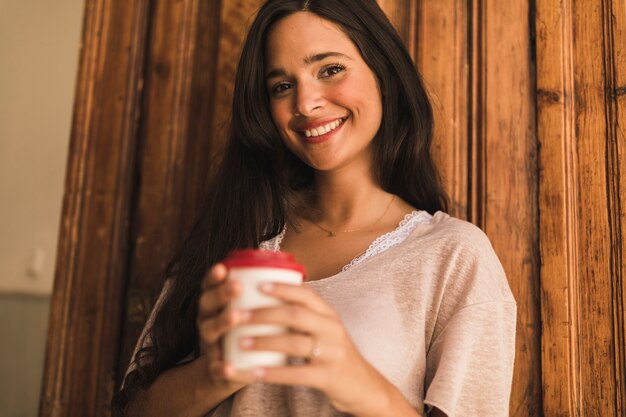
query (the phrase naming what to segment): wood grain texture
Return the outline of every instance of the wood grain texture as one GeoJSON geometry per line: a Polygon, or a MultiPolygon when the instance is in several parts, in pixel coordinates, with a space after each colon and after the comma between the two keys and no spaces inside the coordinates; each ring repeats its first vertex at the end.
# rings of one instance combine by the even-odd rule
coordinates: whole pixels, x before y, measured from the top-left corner
{"type": "Polygon", "coordinates": [[[419,0],[376,0],[381,8],[395,27],[401,37],[404,41],[413,59],[415,60],[415,52],[418,39],[417,35],[418,25],[417,23],[418,19],[419,0]]]}
{"type": "Polygon", "coordinates": [[[615,356],[614,321],[612,267],[613,243],[611,237],[611,207],[606,205],[612,197],[606,180],[612,175],[612,165],[607,159],[607,147],[612,139],[610,123],[607,117],[607,92],[608,88],[607,67],[612,65],[605,35],[605,8],[610,2],[572,2],[574,43],[573,47],[575,95],[575,113],[574,118],[576,135],[579,194],[578,204],[579,272],[578,280],[580,293],[578,309],[579,327],[579,346],[582,362],[579,370],[581,382],[581,405],[584,415],[595,416],[617,416],[615,373],[615,356]]]}
{"type": "Polygon", "coordinates": [[[40,416],[93,416],[106,414],[114,387],[113,381],[117,360],[115,347],[120,333],[121,303],[127,258],[127,246],[137,125],[136,115],[140,112],[140,80],[143,69],[143,45],[146,35],[149,11],[148,1],[120,2],[90,0],[86,2],[84,25],[68,164],[49,328],[40,412],[40,416]]]}
{"type": "Polygon", "coordinates": [[[212,107],[200,103],[210,103],[214,82],[214,69],[211,65],[217,49],[220,4],[190,0],[186,1],[163,1],[157,3],[153,12],[147,59],[145,106],[141,117],[142,123],[138,138],[141,144],[141,153],[138,157],[136,190],[134,202],[129,266],[127,278],[126,311],[116,385],[120,385],[135,345],[154,302],[160,291],[166,267],[188,232],[197,213],[206,187],[206,167],[210,165],[208,150],[212,137],[208,123],[212,107]]]}
{"type": "Polygon", "coordinates": [[[247,30],[263,0],[224,0],[221,12],[221,28],[219,40],[219,51],[216,64],[216,89],[214,99],[214,109],[211,119],[211,130],[215,137],[211,147],[211,156],[215,161],[220,160],[222,154],[227,133],[227,128],[232,108],[232,99],[236,69],[247,30]]]}
{"type": "Polygon", "coordinates": [[[424,80],[433,104],[435,119],[435,138],[433,144],[433,154],[442,174],[451,203],[449,214],[464,219],[469,219],[468,199],[470,194],[469,185],[470,152],[469,119],[471,103],[469,93],[470,71],[469,59],[471,51],[469,47],[468,31],[471,17],[469,13],[468,4],[465,0],[446,1],[426,0],[420,3],[414,54],[417,67],[424,80]]]}
{"type": "Polygon", "coordinates": [[[472,121],[472,176],[476,178],[472,185],[473,205],[470,220],[481,226],[488,236],[503,265],[518,306],[516,355],[510,411],[512,416],[541,416],[541,369],[540,344],[541,326],[539,309],[538,210],[535,110],[529,18],[531,12],[527,1],[510,1],[486,0],[473,3],[472,42],[472,83],[473,105],[471,113],[472,121]]]}
{"type": "Polygon", "coordinates": [[[542,0],[537,3],[537,46],[538,126],[541,149],[541,219],[540,227],[542,263],[543,370],[544,415],[573,416],[624,416],[625,389],[624,296],[623,264],[624,252],[623,240],[625,213],[623,207],[624,184],[623,127],[624,110],[620,103],[620,86],[624,81],[624,35],[626,11],[623,2],[613,1],[576,2],[568,0],[542,0]]]}
{"type": "Polygon", "coordinates": [[[470,109],[468,91],[469,74],[468,55],[468,30],[469,18],[466,0],[459,0],[442,2],[434,0],[406,0],[400,1],[378,0],[379,4],[399,32],[421,75],[432,101],[435,119],[435,136],[433,144],[433,155],[439,166],[451,201],[450,214],[464,219],[468,219],[468,114],[470,109]]]}
{"type": "Polygon", "coordinates": [[[125,330],[122,336],[123,345],[117,372],[117,386],[120,385],[138,337],[150,310],[143,307],[145,314],[130,321],[129,311],[137,311],[147,293],[153,304],[160,291],[165,267],[189,231],[205,197],[207,183],[220,159],[227,132],[226,127],[230,117],[235,70],[247,28],[261,1],[237,1],[205,2],[194,0],[183,2],[172,0],[158,3],[153,16],[146,82],[147,86],[141,136],[142,151],[139,157],[139,181],[134,214],[131,263],[129,268],[125,330]]]}
{"type": "Polygon", "coordinates": [[[210,149],[215,138],[212,128],[212,117],[215,112],[215,100],[219,76],[216,65],[218,60],[220,32],[222,28],[221,16],[222,0],[198,2],[194,55],[189,107],[187,134],[188,142],[186,147],[187,151],[185,167],[185,189],[184,204],[188,213],[183,216],[183,229],[188,230],[195,218],[204,200],[207,183],[216,161],[210,159],[210,149]]]}
{"type": "Polygon", "coordinates": [[[626,415],[626,202],[625,198],[626,194],[626,1],[612,1],[610,5],[609,13],[605,13],[605,24],[609,29],[607,33],[612,41],[611,48],[613,62],[610,86],[612,90],[611,103],[613,136],[610,141],[610,153],[612,172],[611,192],[612,196],[611,208],[612,214],[613,265],[615,334],[616,356],[616,389],[618,393],[616,397],[618,415],[626,415]]]}
{"type": "Polygon", "coordinates": [[[467,219],[483,229],[485,224],[486,190],[485,164],[486,158],[486,122],[487,114],[486,103],[487,71],[484,70],[487,50],[486,31],[487,12],[483,0],[471,1],[470,17],[468,32],[468,45],[470,58],[469,63],[470,78],[469,83],[470,106],[468,111],[469,125],[469,135],[467,140],[469,157],[468,168],[469,183],[468,198],[468,215],[467,219]]]}
{"type": "Polygon", "coordinates": [[[576,146],[574,122],[574,91],[572,43],[572,12],[570,0],[537,1],[536,16],[537,90],[538,135],[541,148],[539,160],[540,200],[541,293],[542,335],[542,383],[544,416],[578,416],[580,412],[580,356],[578,340],[578,321],[576,309],[579,304],[577,222],[579,217],[577,212],[578,188],[576,146]]]}

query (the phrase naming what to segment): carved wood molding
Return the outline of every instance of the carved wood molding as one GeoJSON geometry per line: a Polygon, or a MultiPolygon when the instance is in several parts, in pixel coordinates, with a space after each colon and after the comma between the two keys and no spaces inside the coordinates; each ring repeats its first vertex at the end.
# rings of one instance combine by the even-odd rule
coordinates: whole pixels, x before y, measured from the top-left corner
{"type": "Polygon", "coordinates": [[[450,214],[468,220],[471,214],[469,204],[470,193],[471,163],[471,94],[470,90],[471,74],[470,56],[472,51],[470,37],[471,14],[466,0],[453,1],[422,1],[419,5],[416,26],[416,39],[411,42],[416,64],[425,82],[433,104],[435,119],[435,137],[433,145],[433,154],[441,170],[451,202],[450,214]]]}
{"type": "Polygon", "coordinates": [[[412,57],[415,62],[415,55],[418,38],[417,34],[420,2],[419,0],[376,0],[389,19],[394,25],[400,36],[404,41],[412,57]]]}
{"type": "Polygon", "coordinates": [[[472,221],[480,225],[489,237],[502,263],[518,306],[516,356],[510,405],[511,416],[541,416],[541,326],[540,307],[537,301],[539,290],[539,237],[537,232],[539,219],[537,157],[537,142],[530,19],[533,11],[527,1],[480,0],[472,2],[474,19],[472,23],[472,91],[473,97],[472,156],[472,221]]]}
{"type": "Polygon", "coordinates": [[[626,414],[626,197],[626,140],[626,2],[620,1],[612,1],[604,14],[605,28],[610,28],[604,37],[611,40],[610,48],[612,52],[611,56],[613,64],[611,68],[609,87],[611,102],[611,108],[610,125],[612,130],[609,142],[609,154],[611,169],[611,192],[611,200],[610,207],[612,215],[611,221],[612,227],[612,259],[615,326],[614,330],[617,349],[615,353],[617,401],[617,413],[626,414]]]}
{"type": "Polygon", "coordinates": [[[622,200],[624,193],[624,107],[617,92],[624,81],[626,5],[617,1],[574,2],[570,0],[541,0],[536,3],[537,49],[537,99],[540,151],[540,228],[542,267],[541,297],[543,338],[542,343],[544,414],[574,416],[600,413],[604,416],[622,416],[626,402],[624,355],[624,251],[625,213],[622,200]]]}
{"type": "Polygon", "coordinates": [[[151,31],[147,45],[144,109],[141,115],[141,129],[137,134],[142,149],[137,159],[137,183],[134,201],[130,246],[130,256],[126,284],[126,308],[121,347],[116,376],[116,387],[120,386],[136,342],[161,287],[166,266],[191,226],[202,200],[207,175],[205,171],[210,162],[208,158],[211,138],[210,127],[207,121],[212,111],[211,100],[214,93],[215,75],[213,64],[216,57],[220,2],[183,1],[167,0],[156,3],[151,19],[151,31]]]}
{"type": "Polygon", "coordinates": [[[117,353],[111,342],[119,339],[122,295],[127,259],[128,229],[133,188],[134,160],[136,144],[137,116],[140,112],[144,49],[150,10],[148,1],[112,2],[101,0],[87,0],[86,6],[65,190],[54,287],[53,291],[40,412],[41,416],[85,416],[100,415],[107,410],[114,387],[113,380],[117,353]]]}
{"type": "Polygon", "coordinates": [[[541,147],[540,156],[540,242],[542,263],[541,272],[542,344],[542,362],[543,410],[546,415],[577,415],[580,408],[579,379],[580,355],[578,347],[577,312],[579,290],[577,280],[579,275],[578,266],[577,210],[578,188],[574,117],[574,92],[572,38],[572,16],[571,1],[538,1],[536,13],[537,84],[538,135],[541,147]]]}

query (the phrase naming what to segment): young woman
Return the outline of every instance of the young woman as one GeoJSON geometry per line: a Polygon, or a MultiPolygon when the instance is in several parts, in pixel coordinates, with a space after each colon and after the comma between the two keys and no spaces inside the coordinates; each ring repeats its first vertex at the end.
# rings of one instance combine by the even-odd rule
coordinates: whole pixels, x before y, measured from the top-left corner
{"type": "Polygon", "coordinates": [[[147,326],[123,387],[114,400],[114,408],[131,416],[415,416],[507,416],[513,364],[516,306],[500,264],[484,234],[474,226],[445,214],[447,202],[430,154],[433,119],[427,94],[397,33],[374,0],[268,0],[259,11],[245,42],[236,78],[230,135],[223,163],[208,196],[207,205],[187,242],[168,270],[169,278],[147,326]],[[248,247],[291,252],[306,268],[309,281],[304,286],[278,285],[263,290],[285,302],[284,306],[247,311],[227,311],[223,308],[239,294],[239,284],[225,282],[226,268],[220,263],[231,250],[248,247]],[[288,335],[245,339],[239,342],[244,349],[282,351],[292,359],[289,366],[238,372],[222,360],[220,343],[224,334],[242,323],[274,323],[292,329],[288,335]]]}

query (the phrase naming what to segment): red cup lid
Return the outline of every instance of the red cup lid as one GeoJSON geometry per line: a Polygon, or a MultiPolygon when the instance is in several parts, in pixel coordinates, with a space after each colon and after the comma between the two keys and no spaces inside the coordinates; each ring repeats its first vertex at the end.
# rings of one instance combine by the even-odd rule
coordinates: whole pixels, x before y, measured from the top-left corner
{"type": "Polygon", "coordinates": [[[231,252],[223,262],[227,268],[246,267],[265,267],[287,269],[296,271],[302,273],[304,281],[306,276],[305,268],[295,261],[294,256],[286,252],[279,252],[255,249],[244,249],[231,252]]]}

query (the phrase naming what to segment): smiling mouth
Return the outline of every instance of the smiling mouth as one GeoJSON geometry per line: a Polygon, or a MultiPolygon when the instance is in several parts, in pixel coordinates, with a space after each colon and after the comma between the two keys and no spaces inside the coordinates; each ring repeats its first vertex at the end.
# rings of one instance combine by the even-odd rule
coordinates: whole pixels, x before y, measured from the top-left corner
{"type": "Polygon", "coordinates": [[[348,117],[344,117],[331,122],[321,126],[319,126],[313,129],[309,129],[301,132],[304,136],[308,138],[313,137],[317,137],[328,133],[336,129],[342,125],[346,121],[348,117]]]}

